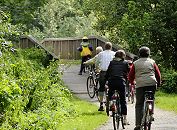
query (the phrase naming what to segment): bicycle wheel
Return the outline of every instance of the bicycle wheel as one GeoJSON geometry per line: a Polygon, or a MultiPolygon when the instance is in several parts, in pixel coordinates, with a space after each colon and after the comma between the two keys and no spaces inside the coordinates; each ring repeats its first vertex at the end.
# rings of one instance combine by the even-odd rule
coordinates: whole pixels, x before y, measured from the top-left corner
{"type": "Polygon", "coordinates": [[[100,102],[99,96],[98,93],[98,81],[96,79],[95,90],[95,94],[99,102],[100,102]]]}
{"type": "Polygon", "coordinates": [[[121,121],[122,127],[124,129],[125,129],[123,119],[123,117],[121,113],[121,106],[120,101],[116,103],[118,104],[117,108],[118,119],[119,118],[118,120],[121,121]]]}
{"type": "Polygon", "coordinates": [[[152,125],[151,121],[152,122],[151,118],[152,120],[151,114],[150,116],[149,108],[148,111],[146,118],[146,130],[151,130],[151,123],[152,125]]]}
{"type": "Polygon", "coordinates": [[[135,95],[134,88],[131,88],[131,103],[133,104],[134,103],[135,95]]]}
{"type": "Polygon", "coordinates": [[[113,120],[113,124],[114,130],[118,130],[119,128],[119,123],[120,119],[118,114],[114,112],[112,114],[113,120]]]}
{"type": "Polygon", "coordinates": [[[106,112],[108,117],[109,115],[110,108],[108,107],[110,107],[109,104],[109,98],[107,92],[106,95],[106,112]]]}
{"type": "Polygon", "coordinates": [[[87,79],[87,91],[90,98],[93,98],[95,95],[95,85],[94,80],[92,76],[89,76],[87,79]]]}
{"type": "Polygon", "coordinates": [[[145,111],[143,116],[142,127],[140,130],[148,130],[148,117],[147,119],[148,115],[148,110],[146,105],[145,107],[145,111]]]}

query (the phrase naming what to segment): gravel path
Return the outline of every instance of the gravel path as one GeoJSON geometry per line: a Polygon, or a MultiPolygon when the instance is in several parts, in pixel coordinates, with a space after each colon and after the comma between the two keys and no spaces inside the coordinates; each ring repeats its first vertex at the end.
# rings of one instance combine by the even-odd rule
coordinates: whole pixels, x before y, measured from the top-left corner
{"type": "MultiPolygon", "coordinates": [[[[79,97],[83,99],[99,105],[98,101],[95,99],[90,99],[87,93],[86,88],[86,79],[88,75],[88,73],[84,73],[83,75],[78,75],[79,67],[78,65],[74,65],[65,70],[63,75],[62,78],[70,90],[79,97]]],[[[154,114],[155,120],[152,125],[152,130],[177,130],[177,116],[175,113],[162,110],[155,108],[155,116],[154,114]]],[[[130,125],[126,126],[125,125],[125,130],[133,130],[133,129],[135,125],[134,123],[135,119],[135,114],[134,109],[135,111],[135,105],[133,104],[128,103],[128,120],[130,123],[130,125]]],[[[110,117],[107,123],[106,123],[102,125],[97,129],[95,130],[113,130],[112,122],[112,118],[110,117]]]]}

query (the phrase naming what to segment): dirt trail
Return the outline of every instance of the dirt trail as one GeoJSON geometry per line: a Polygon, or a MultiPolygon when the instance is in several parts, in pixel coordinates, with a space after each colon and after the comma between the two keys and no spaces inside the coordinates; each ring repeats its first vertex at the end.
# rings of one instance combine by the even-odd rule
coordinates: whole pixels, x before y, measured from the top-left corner
{"type": "MultiPolygon", "coordinates": [[[[82,75],[78,75],[79,67],[78,65],[74,65],[65,70],[62,78],[64,81],[67,86],[68,84],[68,88],[79,97],[83,99],[94,103],[98,105],[98,103],[96,99],[90,99],[87,93],[86,88],[86,79],[88,75],[89,74],[85,73],[82,75]]],[[[175,113],[162,110],[155,108],[155,116],[154,114],[155,120],[152,125],[152,130],[177,130],[177,116],[175,113]]],[[[128,103],[128,120],[130,123],[131,124],[125,127],[125,130],[133,130],[135,125],[134,123],[135,119],[135,111],[134,113],[135,108],[134,104],[132,104],[128,103]]],[[[110,117],[107,123],[106,123],[102,125],[97,129],[95,130],[113,130],[112,122],[112,118],[110,117]]]]}

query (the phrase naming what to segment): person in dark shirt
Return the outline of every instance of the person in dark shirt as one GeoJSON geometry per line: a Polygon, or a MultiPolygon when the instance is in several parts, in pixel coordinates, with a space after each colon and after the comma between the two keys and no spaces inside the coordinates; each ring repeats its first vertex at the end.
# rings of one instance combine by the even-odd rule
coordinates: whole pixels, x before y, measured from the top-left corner
{"type": "Polygon", "coordinates": [[[105,76],[108,82],[109,89],[108,93],[109,97],[110,100],[113,94],[114,90],[118,90],[119,91],[121,107],[121,111],[123,116],[123,121],[124,125],[128,125],[129,124],[126,118],[127,114],[127,108],[126,95],[126,91],[125,91],[127,79],[128,74],[129,70],[129,66],[128,62],[124,60],[126,55],[125,54],[124,50],[119,50],[115,53],[115,57],[110,63],[108,69],[105,76]]]}

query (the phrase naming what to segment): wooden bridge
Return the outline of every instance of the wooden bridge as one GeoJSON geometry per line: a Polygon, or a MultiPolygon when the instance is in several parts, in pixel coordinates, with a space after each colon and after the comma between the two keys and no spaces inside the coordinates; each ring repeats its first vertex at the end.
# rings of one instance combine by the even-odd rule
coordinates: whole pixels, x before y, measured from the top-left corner
{"type": "MultiPolygon", "coordinates": [[[[36,40],[33,36],[29,35],[27,36],[23,36],[20,38],[20,42],[19,46],[20,48],[24,48],[39,47],[44,49],[45,50],[56,59],[72,59],[76,60],[80,59],[80,54],[77,50],[77,49],[82,41],[82,37],[78,37],[60,38],[47,38],[43,40],[40,42],[36,40]]],[[[88,39],[89,39],[89,43],[91,43],[94,49],[93,54],[94,56],[95,54],[95,48],[98,46],[102,46],[104,49],[105,42],[109,41],[108,40],[104,38],[97,36],[89,36],[88,39]]],[[[126,59],[132,59],[137,56],[131,53],[127,52],[126,52],[126,59]]],[[[115,51],[121,49],[123,49],[122,48],[113,44],[113,50],[115,51]]]]}

